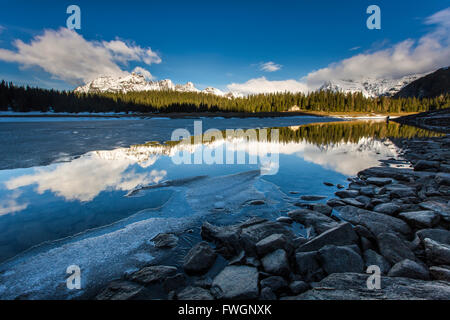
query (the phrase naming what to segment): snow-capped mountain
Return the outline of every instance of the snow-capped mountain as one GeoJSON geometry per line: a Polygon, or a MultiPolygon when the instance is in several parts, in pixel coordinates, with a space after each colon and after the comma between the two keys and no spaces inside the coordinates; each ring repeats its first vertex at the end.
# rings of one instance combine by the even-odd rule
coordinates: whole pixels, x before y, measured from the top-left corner
{"type": "Polygon", "coordinates": [[[367,78],[361,81],[347,80],[334,80],[325,82],[318,90],[329,90],[335,92],[342,92],[346,93],[351,92],[351,93],[360,92],[366,97],[388,96],[392,96],[398,92],[404,87],[410,83],[424,76],[424,74],[412,74],[414,75],[409,75],[396,79],[383,79],[367,78]]]}
{"type": "Polygon", "coordinates": [[[169,79],[157,81],[147,81],[143,75],[135,73],[121,77],[102,76],[86,84],[75,89],[75,92],[82,93],[98,93],[111,92],[115,93],[120,92],[127,93],[127,92],[150,91],[172,90],[180,92],[199,92],[221,96],[232,97],[236,96],[229,93],[225,93],[218,89],[211,87],[201,90],[197,89],[192,82],[188,82],[185,84],[175,84],[169,79]]]}

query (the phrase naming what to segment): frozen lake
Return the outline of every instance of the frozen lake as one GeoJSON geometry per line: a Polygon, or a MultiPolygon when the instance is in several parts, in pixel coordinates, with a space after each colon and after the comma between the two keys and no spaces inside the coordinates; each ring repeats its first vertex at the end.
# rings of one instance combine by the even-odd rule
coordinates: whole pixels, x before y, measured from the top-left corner
{"type": "MultiPolygon", "coordinates": [[[[294,208],[301,195],[323,195],[330,198],[337,188],[324,185],[324,182],[347,185],[347,178],[366,168],[381,165],[384,159],[402,159],[393,141],[397,138],[430,135],[434,133],[392,123],[360,121],[352,122],[332,122],[336,119],[312,117],[293,117],[289,118],[202,119],[202,129],[252,129],[271,128],[270,133],[278,129],[278,139],[249,141],[235,137],[204,141],[204,137],[190,145],[170,140],[173,130],[179,128],[194,133],[194,119],[170,119],[62,121],[27,121],[11,120],[0,122],[1,151],[0,174],[0,298],[72,298],[96,289],[112,279],[151,261],[154,257],[149,239],[161,232],[182,232],[199,226],[205,219],[216,223],[236,221],[252,215],[275,218],[294,208]],[[82,290],[74,292],[65,288],[66,268],[70,265],[79,265],[83,271],[82,290]],[[207,155],[215,157],[216,163],[207,163],[207,155]],[[192,163],[179,163],[180,154],[192,163]],[[238,154],[243,155],[245,162],[237,164],[238,154]],[[227,164],[226,157],[231,154],[235,161],[227,164]],[[263,205],[252,205],[253,200],[263,200],[263,205]],[[196,155],[203,158],[196,164],[196,155]]],[[[295,232],[306,235],[309,231],[295,225],[295,232]]]]}

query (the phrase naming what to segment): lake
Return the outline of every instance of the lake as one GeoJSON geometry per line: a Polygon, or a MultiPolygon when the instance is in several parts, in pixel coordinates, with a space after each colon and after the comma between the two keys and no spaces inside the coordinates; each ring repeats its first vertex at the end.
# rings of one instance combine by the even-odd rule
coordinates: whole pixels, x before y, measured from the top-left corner
{"type": "MultiPolygon", "coordinates": [[[[295,208],[302,195],[323,195],[325,201],[337,190],[336,185],[348,185],[347,179],[365,168],[382,165],[409,166],[395,144],[395,139],[438,135],[429,131],[392,123],[369,121],[338,121],[332,118],[310,117],[287,118],[205,119],[145,119],[48,121],[15,119],[0,121],[1,154],[0,173],[0,298],[23,296],[34,298],[67,298],[79,296],[128,271],[150,262],[158,255],[149,239],[161,232],[183,233],[197,229],[205,219],[218,224],[239,221],[250,216],[276,218],[295,208]],[[66,267],[78,264],[83,271],[83,290],[75,293],[65,289],[66,267]],[[256,139],[247,139],[250,135],[227,136],[226,129],[239,129],[246,133],[254,130],[256,139]],[[183,141],[171,139],[175,129],[191,133],[192,137],[183,141]],[[212,128],[218,129],[213,138],[204,131],[212,128]],[[195,122],[203,127],[198,135],[195,122]]],[[[295,232],[307,237],[309,231],[300,225],[294,225],[295,232]]]]}

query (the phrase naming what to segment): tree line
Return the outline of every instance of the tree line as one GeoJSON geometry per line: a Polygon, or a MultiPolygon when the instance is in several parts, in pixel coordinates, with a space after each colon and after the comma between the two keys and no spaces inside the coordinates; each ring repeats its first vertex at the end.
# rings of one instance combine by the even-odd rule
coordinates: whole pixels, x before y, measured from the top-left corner
{"type": "Polygon", "coordinates": [[[282,112],[291,110],[296,106],[299,111],[330,112],[359,112],[392,113],[419,112],[441,109],[450,107],[450,94],[444,95],[433,98],[396,98],[386,97],[368,98],[359,93],[348,93],[325,91],[317,91],[306,94],[289,92],[251,95],[238,98],[230,98],[203,93],[168,91],[154,91],[119,93],[76,93],[72,91],[62,91],[20,86],[2,81],[0,85],[0,111],[8,110],[20,112],[39,111],[46,112],[50,111],[75,113],[82,112],[139,112],[143,113],[160,112],[244,112],[248,113],[263,112],[282,112]]]}

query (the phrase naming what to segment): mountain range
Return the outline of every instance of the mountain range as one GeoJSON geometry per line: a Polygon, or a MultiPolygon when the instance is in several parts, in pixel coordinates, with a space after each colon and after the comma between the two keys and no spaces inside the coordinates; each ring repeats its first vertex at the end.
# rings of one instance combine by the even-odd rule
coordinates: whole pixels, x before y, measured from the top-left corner
{"type": "MultiPolygon", "coordinates": [[[[447,90],[448,93],[449,81],[448,69],[443,68],[429,75],[423,74],[413,74],[394,79],[380,79],[368,77],[359,81],[342,79],[325,82],[318,90],[327,90],[335,92],[353,93],[360,92],[366,97],[393,96],[408,96],[427,97],[426,91],[430,91],[430,95],[434,95],[436,90],[440,92],[447,90]],[[444,90],[434,89],[437,86],[430,83],[435,81],[442,82],[444,90]]],[[[116,93],[120,92],[127,93],[127,92],[172,90],[180,92],[194,92],[210,94],[230,98],[242,97],[242,94],[234,92],[224,92],[216,88],[208,87],[203,90],[197,89],[191,81],[184,84],[174,84],[171,80],[167,79],[158,81],[147,81],[143,75],[134,73],[122,77],[102,76],[86,84],[75,89],[75,92],[84,93],[96,93],[111,92],[116,93]]]]}
{"type": "Polygon", "coordinates": [[[150,91],[157,91],[172,90],[180,92],[193,92],[211,94],[230,98],[239,97],[240,95],[231,93],[231,92],[226,93],[216,88],[208,87],[203,90],[197,89],[192,82],[188,82],[185,84],[175,84],[169,79],[157,81],[147,81],[143,75],[134,73],[122,77],[106,76],[102,76],[86,84],[75,89],[75,92],[82,93],[102,93],[109,92],[116,93],[121,92],[125,93],[129,92],[150,91]]]}

